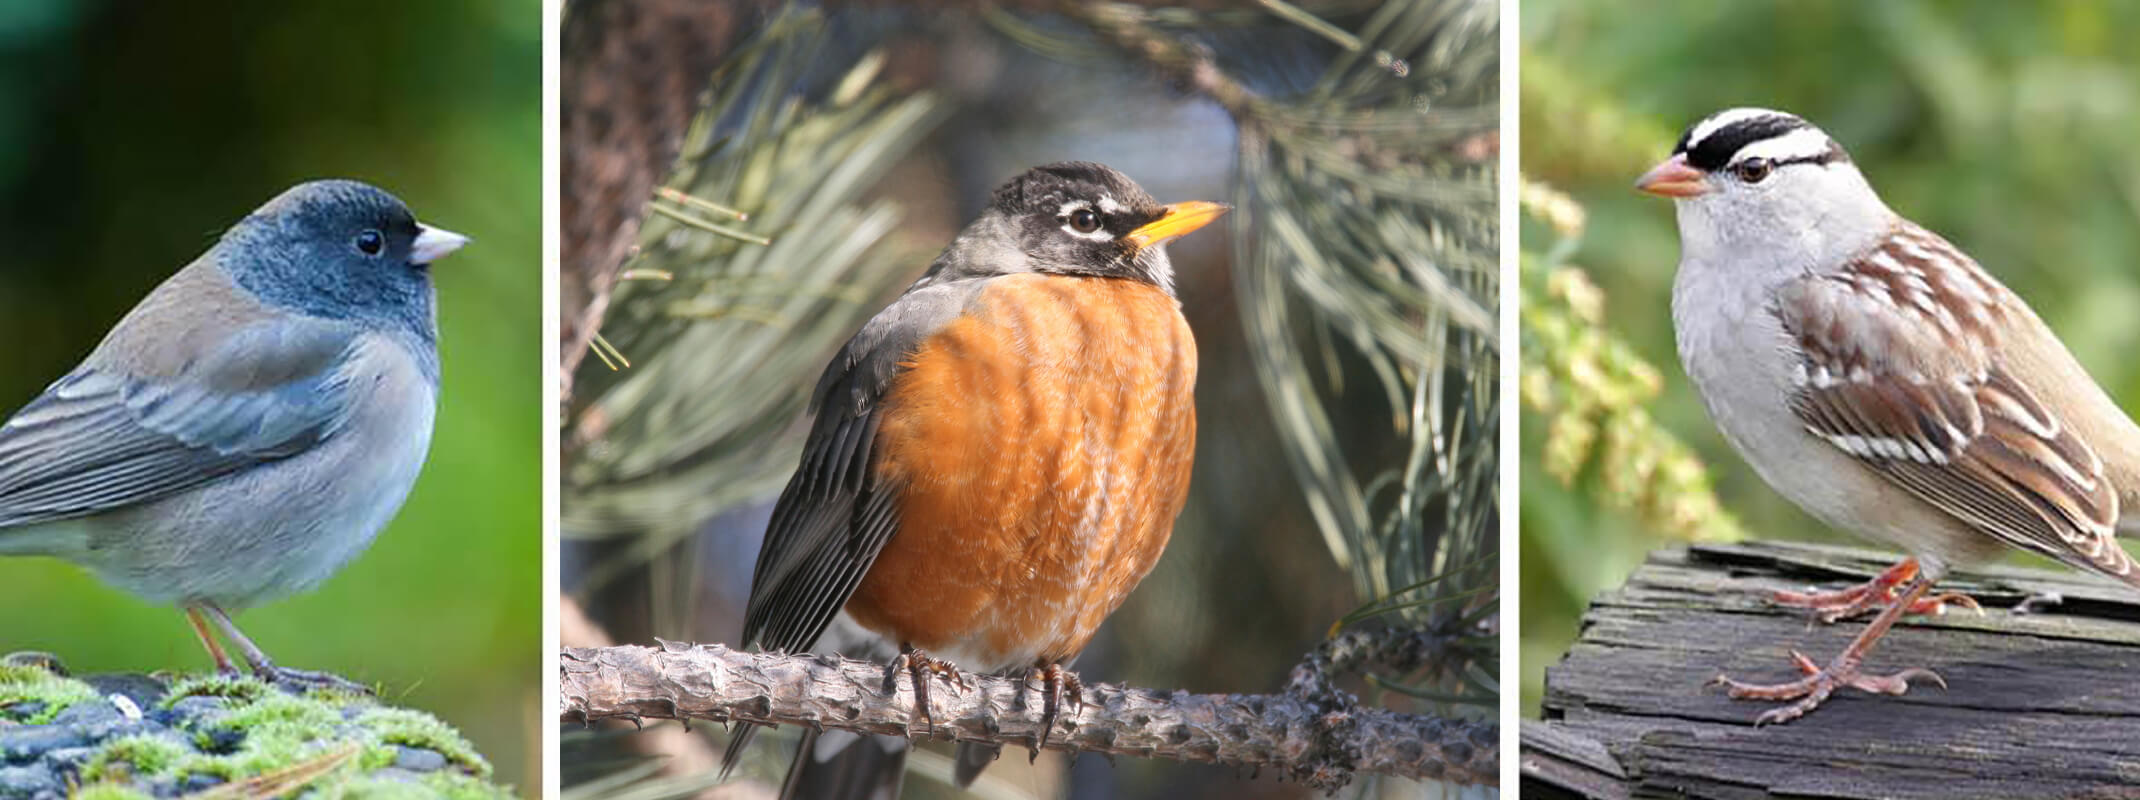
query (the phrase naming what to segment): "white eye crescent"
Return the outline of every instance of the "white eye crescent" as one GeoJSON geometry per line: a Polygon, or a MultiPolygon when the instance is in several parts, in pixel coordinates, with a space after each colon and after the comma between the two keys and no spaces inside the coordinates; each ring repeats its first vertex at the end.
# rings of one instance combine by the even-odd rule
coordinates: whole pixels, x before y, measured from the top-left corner
{"type": "Polygon", "coordinates": [[[1111,240],[1114,236],[1104,229],[1104,219],[1098,212],[1094,211],[1089,203],[1080,200],[1067,203],[1063,206],[1060,215],[1062,230],[1069,234],[1080,238],[1097,241],[1111,240]]]}

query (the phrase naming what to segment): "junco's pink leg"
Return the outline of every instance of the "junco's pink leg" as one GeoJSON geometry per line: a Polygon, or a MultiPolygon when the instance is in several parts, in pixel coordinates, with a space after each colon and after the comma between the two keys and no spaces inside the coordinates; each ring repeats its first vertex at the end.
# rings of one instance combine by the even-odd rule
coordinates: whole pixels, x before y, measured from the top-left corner
{"type": "Polygon", "coordinates": [[[226,674],[236,674],[236,669],[209,629],[207,621],[202,618],[203,609],[199,606],[190,604],[182,607],[189,624],[214,661],[218,672],[226,674]]]}
{"type": "Polygon", "coordinates": [[[264,652],[239,630],[226,612],[212,604],[203,603],[197,607],[205,611],[244,658],[254,675],[273,684],[299,692],[321,689],[329,689],[362,695],[372,695],[370,687],[324,672],[301,670],[275,665],[264,652]]]}

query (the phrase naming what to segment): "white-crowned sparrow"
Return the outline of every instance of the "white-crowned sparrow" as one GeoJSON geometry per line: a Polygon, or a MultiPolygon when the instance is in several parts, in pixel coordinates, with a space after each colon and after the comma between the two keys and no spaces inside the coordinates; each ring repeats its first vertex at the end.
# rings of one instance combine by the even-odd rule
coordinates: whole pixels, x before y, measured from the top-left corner
{"type": "Polygon", "coordinates": [[[1766,711],[1756,722],[1785,722],[1811,711],[1839,685],[1900,695],[1914,676],[1939,681],[1928,669],[1880,676],[1859,673],[1866,651],[1900,616],[1967,599],[1926,594],[1951,565],[1985,561],[2015,546],[2140,588],[2140,571],[2115,539],[2122,511],[2140,510],[2140,432],[2024,302],[1949,242],[1889,210],[1837,142],[1797,116],[1765,109],[1739,108],[1718,112],[1688,127],[1671,156],[1636,182],[1642,191],[1675,199],[1682,250],[1672,302],[1678,349],[1686,371],[1720,431],[1771,487],[1832,526],[1891,544],[1912,556],[1861,588],[1825,594],[1778,594],[1779,602],[1812,607],[1830,620],[1885,607],[1863,633],[1824,669],[1794,652],[1803,679],[1762,687],[1719,678],[1732,697],[1797,701],[1766,711]]]}

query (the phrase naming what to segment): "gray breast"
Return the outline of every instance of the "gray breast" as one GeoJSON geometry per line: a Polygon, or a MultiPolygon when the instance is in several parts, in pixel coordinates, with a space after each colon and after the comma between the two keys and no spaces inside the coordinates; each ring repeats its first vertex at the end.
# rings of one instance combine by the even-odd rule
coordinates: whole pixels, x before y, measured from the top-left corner
{"type": "Polygon", "coordinates": [[[314,588],[364,551],[405,502],[426,457],[434,423],[436,394],[418,359],[388,338],[371,334],[361,341],[346,368],[358,392],[354,417],[338,434],[303,453],[256,467],[199,488],[155,502],[72,522],[88,534],[89,550],[69,557],[96,571],[104,580],[160,604],[205,599],[234,611],[314,588]]]}

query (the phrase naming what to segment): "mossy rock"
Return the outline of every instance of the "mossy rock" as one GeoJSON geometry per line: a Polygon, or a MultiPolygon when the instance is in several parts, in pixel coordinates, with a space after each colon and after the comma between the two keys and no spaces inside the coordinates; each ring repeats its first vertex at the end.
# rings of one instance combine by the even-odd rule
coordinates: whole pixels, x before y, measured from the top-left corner
{"type": "Polygon", "coordinates": [[[88,684],[59,676],[42,666],[23,664],[0,664],[0,724],[15,723],[43,725],[50,722],[58,713],[75,704],[100,698],[100,694],[88,684]]]}
{"type": "Polygon", "coordinates": [[[515,795],[490,781],[491,767],[457,731],[425,712],[382,705],[370,697],[325,689],[296,694],[253,678],[215,675],[174,678],[133,675],[62,677],[40,666],[0,664],[0,799],[81,797],[87,800],[169,797],[207,792],[222,797],[373,798],[507,798],[515,795]]]}

